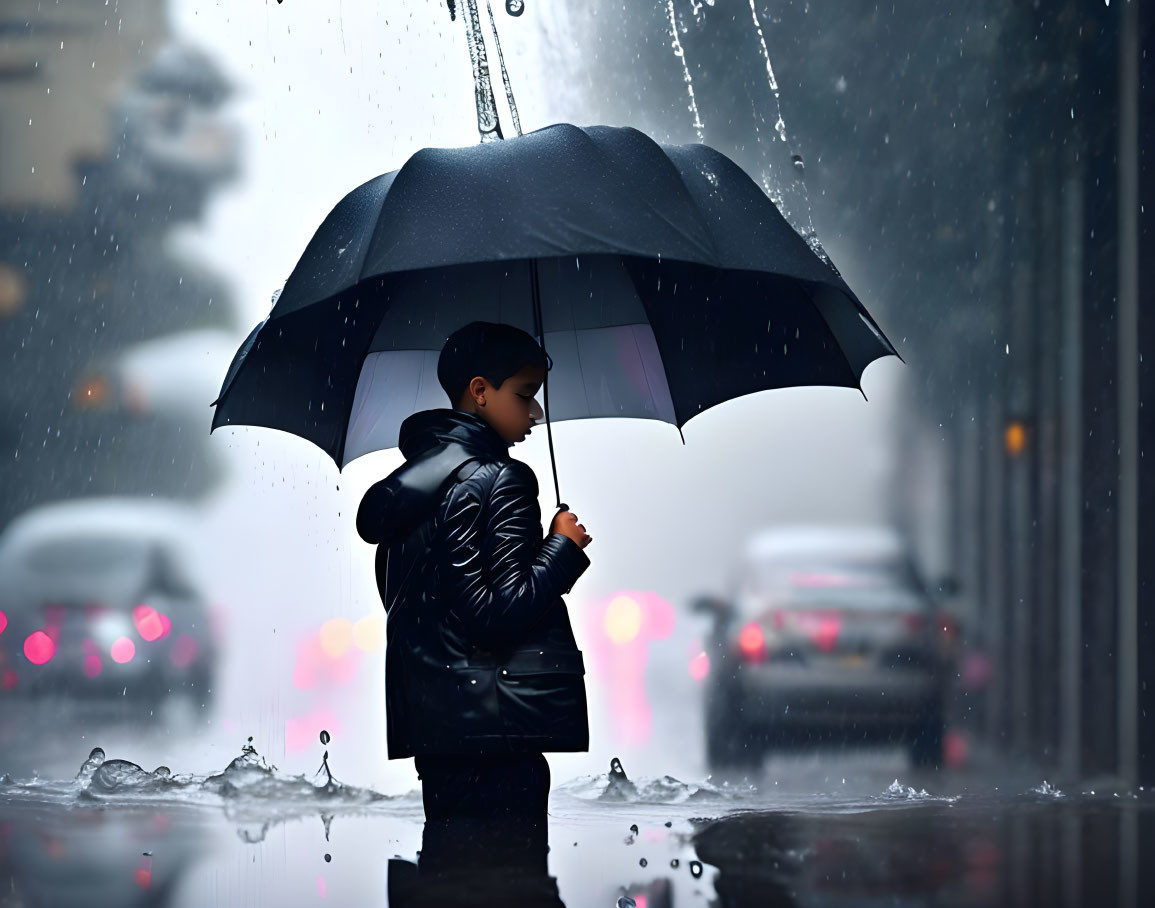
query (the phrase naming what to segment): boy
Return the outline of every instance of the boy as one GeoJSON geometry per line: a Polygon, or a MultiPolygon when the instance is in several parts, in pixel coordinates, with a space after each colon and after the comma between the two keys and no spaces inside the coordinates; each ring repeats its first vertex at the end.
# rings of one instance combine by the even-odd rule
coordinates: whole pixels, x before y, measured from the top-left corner
{"type": "MultiPolygon", "coordinates": [[[[572,511],[560,510],[542,539],[537,480],[531,468],[509,456],[508,447],[525,438],[543,413],[534,398],[547,369],[545,353],[531,335],[509,325],[474,321],[449,336],[438,359],[438,379],[454,407],[416,412],[402,424],[398,443],[407,463],[368,490],[356,516],[359,535],[377,545],[377,585],[387,612],[386,685],[388,758],[416,757],[426,817],[421,872],[463,859],[461,849],[488,842],[506,847],[507,855],[544,872],[549,768],[542,751],[588,751],[588,725],[583,664],[562,598],[590,564],[583,550],[592,540],[572,511]]],[[[490,851],[483,859],[503,859],[490,851]]]]}

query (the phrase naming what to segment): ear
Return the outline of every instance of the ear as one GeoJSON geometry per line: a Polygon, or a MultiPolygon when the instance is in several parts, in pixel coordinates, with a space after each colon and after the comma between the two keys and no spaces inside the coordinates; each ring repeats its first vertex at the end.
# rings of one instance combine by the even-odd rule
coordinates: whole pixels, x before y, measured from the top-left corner
{"type": "Polygon", "coordinates": [[[485,394],[488,387],[488,383],[482,376],[476,376],[470,382],[468,388],[468,393],[471,399],[476,401],[477,397],[485,394]]]}

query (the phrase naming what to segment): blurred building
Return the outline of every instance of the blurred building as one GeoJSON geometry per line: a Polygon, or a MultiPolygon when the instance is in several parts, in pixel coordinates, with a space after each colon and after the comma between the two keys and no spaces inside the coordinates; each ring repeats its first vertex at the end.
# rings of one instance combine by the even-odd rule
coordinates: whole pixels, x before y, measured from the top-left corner
{"type": "Polygon", "coordinates": [[[204,433],[190,431],[190,423],[125,386],[116,367],[123,352],[134,345],[175,332],[233,326],[224,283],[198,266],[176,260],[165,247],[170,227],[198,218],[210,193],[237,172],[238,136],[219,111],[231,88],[208,56],[169,41],[166,5],[150,0],[122,0],[117,4],[44,4],[31,0],[9,0],[0,13],[0,354],[4,379],[0,386],[0,528],[19,512],[46,500],[101,494],[195,497],[215,481],[207,451],[210,396],[204,403],[204,433]]]}
{"type": "Polygon", "coordinates": [[[991,660],[988,691],[964,703],[971,729],[1005,752],[1063,770],[1068,778],[1106,776],[1155,785],[1155,475],[1147,461],[1155,448],[1150,351],[1155,336],[1152,149],[1155,145],[1155,17],[1150,4],[1085,2],[928,4],[913,0],[843,8],[832,18],[805,4],[759,4],[757,27],[748,8],[650,6],[623,18],[610,0],[593,0],[602,15],[564,19],[567,28],[595,30],[597,50],[571,78],[578,88],[605,92],[603,122],[630,123],[669,142],[698,142],[685,82],[690,77],[707,143],[723,149],[768,190],[800,233],[813,224],[837,263],[857,255],[853,270],[870,294],[862,298],[908,362],[909,414],[893,447],[900,482],[890,491],[891,513],[879,515],[917,541],[927,573],[957,576],[965,643],[991,660]],[[670,18],[675,17],[684,59],[674,56],[670,18]]]}

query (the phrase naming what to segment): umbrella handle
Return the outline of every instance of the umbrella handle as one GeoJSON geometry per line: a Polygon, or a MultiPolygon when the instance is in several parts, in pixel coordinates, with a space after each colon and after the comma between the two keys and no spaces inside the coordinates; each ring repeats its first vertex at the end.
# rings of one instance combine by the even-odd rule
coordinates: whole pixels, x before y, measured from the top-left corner
{"type": "MultiPolygon", "coordinates": [[[[537,258],[530,258],[531,284],[531,294],[533,305],[534,328],[538,336],[539,342],[548,364],[549,358],[545,348],[541,310],[538,268],[537,258]]],[[[546,369],[543,385],[544,406],[547,428],[547,435],[557,506],[561,510],[568,510],[568,505],[563,504],[561,500],[552,438],[551,425],[549,416],[548,383],[549,368],[546,369]]]]}

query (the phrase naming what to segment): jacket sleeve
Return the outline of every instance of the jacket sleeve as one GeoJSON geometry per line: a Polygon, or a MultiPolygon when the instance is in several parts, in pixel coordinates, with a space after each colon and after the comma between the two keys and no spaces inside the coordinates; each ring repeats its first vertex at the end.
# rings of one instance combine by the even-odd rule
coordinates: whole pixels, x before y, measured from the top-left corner
{"type": "Polygon", "coordinates": [[[442,578],[449,608],[459,617],[473,641],[487,650],[510,647],[550,609],[562,593],[569,591],[591,562],[579,545],[564,535],[555,532],[543,539],[536,478],[528,465],[515,460],[502,465],[493,482],[486,509],[478,496],[464,485],[458,487],[464,494],[451,496],[446,519],[448,558],[442,578]]]}

